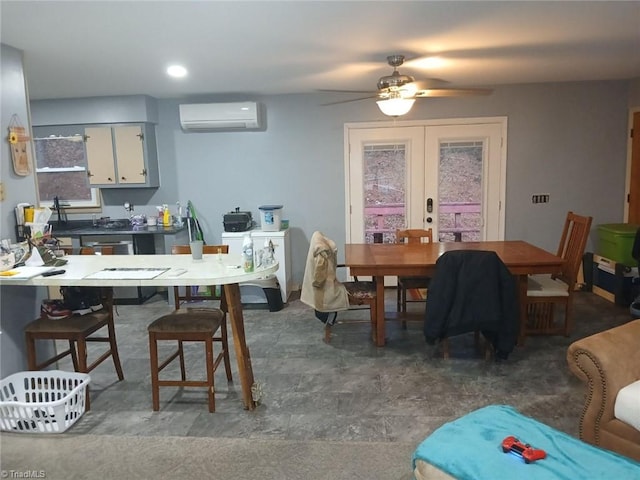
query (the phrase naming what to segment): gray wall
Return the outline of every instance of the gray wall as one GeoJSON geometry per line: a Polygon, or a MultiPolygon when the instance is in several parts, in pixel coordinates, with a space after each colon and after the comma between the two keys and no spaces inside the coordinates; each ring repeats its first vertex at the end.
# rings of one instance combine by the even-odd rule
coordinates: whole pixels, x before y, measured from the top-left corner
{"type": "MultiPolygon", "coordinates": [[[[12,164],[9,143],[5,140],[12,115],[17,114],[24,126],[28,128],[29,122],[28,101],[23,68],[22,53],[18,50],[0,43],[0,103],[1,121],[0,180],[3,184],[5,192],[5,200],[0,202],[0,238],[10,238],[15,240],[15,222],[14,207],[19,201],[36,202],[36,191],[33,176],[23,177],[15,175],[12,164]]],[[[26,323],[36,318],[38,305],[47,292],[45,288],[31,288],[0,286],[0,379],[18,371],[26,370],[26,358],[24,354],[24,335],[23,330],[26,323]]]]}
{"type": "MultiPolygon", "coordinates": [[[[205,241],[218,242],[223,229],[222,215],[235,207],[254,212],[254,218],[259,219],[258,206],[264,204],[284,204],[283,215],[291,223],[294,284],[301,283],[309,238],[317,228],[341,242],[345,237],[344,174],[343,141],[345,122],[391,121],[380,113],[372,100],[321,107],[324,102],[345,98],[320,93],[261,97],[210,96],[158,100],[157,136],[162,186],[156,190],[104,190],[105,212],[111,216],[123,216],[122,202],[131,201],[139,213],[151,213],[156,204],[193,201],[205,231],[205,241]],[[265,132],[228,132],[184,133],[179,127],[178,108],[179,103],[247,100],[258,100],[266,106],[267,126],[265,132]]],[[[508,116],[508,162],[507,166],[506,239],[523,239],[552,251],[556,249],[564,218],[568,210],[594,216],[594,224],[623,222],[628,115],[632,90],[638,82],[602,81],[590,82],[501,86],[488,97],[419,100],[405,120],[493,116],[508,116]],[[530,200],[532,193],[550,194],[550,203],[533,205],[530,200]]],[[[46,114],[51,121],[51,108],[64,113],[65,101],[32,102],[34,125],[46,114]]],[[[594,229],[588,249],[593,249],[596,236],[594,229]]]]}

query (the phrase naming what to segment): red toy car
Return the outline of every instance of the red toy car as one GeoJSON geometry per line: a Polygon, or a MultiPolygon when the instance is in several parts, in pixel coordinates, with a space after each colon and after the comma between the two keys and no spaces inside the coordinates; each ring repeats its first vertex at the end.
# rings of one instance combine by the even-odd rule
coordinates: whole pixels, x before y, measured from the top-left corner
{"type": "Polygon", "coordinates": [[[524,459],[525,463],[530,463],[537,460],[544,459],[546,456],[546,452],[541,449],[535,449],[528,444],[524,444],[514,436],[507,436],[502,442],[502,449],[504,453],[512,453],[524,459]]]}

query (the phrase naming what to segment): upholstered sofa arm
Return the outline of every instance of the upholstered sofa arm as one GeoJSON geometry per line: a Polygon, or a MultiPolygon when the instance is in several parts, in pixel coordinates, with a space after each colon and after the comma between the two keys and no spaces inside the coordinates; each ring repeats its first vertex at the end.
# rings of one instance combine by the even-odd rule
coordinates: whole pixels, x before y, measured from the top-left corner
{"type": "Polygon", "coordinates": [[[635,320],[628,323],[576,341],[571,344],[567,352],[567,359],[570,370],[587,385],[585,404],[580,421],[580,438],[595,445],[601,445],[601,429],[614,419],[614,408],[616,396],[620,389],[640,379],[640,320],[635,320]]]}

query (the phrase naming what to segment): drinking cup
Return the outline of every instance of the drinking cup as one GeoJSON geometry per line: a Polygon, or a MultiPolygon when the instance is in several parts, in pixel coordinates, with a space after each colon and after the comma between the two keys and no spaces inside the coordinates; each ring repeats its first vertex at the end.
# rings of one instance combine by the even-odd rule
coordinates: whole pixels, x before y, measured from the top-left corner
{"type": "Polygon", "coordinates": [[[203,249],[203,241],[199,240],[195,241],[191,241],[190,243],[190,247],[193,260],[198,260],[202,259],[203,249]]]}

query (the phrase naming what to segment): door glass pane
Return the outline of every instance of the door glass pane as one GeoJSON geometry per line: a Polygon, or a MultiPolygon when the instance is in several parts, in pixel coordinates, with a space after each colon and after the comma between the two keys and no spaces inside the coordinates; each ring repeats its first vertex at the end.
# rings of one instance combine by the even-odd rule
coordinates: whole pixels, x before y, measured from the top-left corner
{"type": "Polygon", "coordinates": [[[394,243],[396,229],[405,228],[406,180],[405,180],[407,145],[399,144],[390,144],[382,145],[370,144],[364,146],[363,164],[364,214],[364,235],[365,243],[394,243]]]}
{"type": "Polygon", "coordinates": [[[438,234],[440,242],[463,241],[481,241],[482,183],[484,141],[454,141],[454,142],[440,142],[439,165],[439,172],[438,219],[439,225],[438,234]]]}

